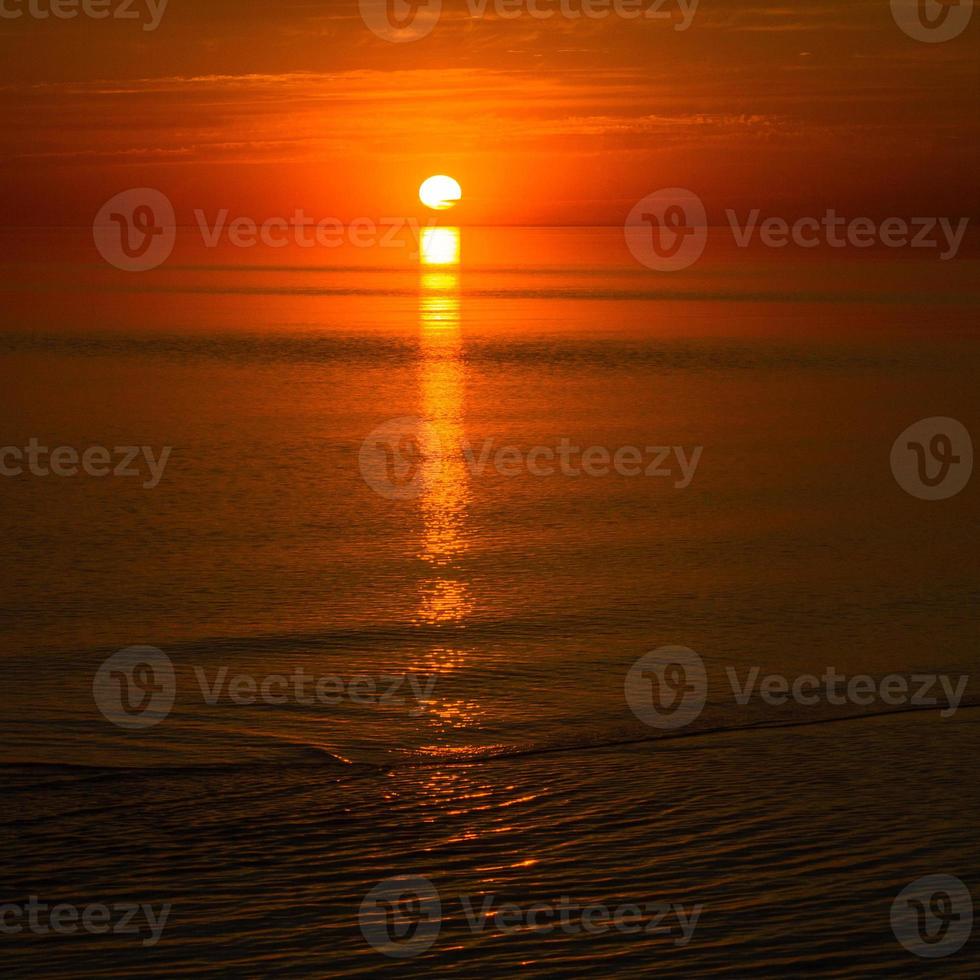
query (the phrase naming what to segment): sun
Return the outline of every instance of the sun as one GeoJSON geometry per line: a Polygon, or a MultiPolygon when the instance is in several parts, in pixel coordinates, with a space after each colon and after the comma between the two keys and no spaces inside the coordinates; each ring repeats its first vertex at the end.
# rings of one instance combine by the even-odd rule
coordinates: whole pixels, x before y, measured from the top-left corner
{"type": "Polygon", "coordinates": [[[462,198],[462,191],[458,182],[451,177],[443,175],[436,175],[430,177],[423,182],[419,189],[419,197],[423,204],[434,210],[444,210],[452,208],[462,198]]]}

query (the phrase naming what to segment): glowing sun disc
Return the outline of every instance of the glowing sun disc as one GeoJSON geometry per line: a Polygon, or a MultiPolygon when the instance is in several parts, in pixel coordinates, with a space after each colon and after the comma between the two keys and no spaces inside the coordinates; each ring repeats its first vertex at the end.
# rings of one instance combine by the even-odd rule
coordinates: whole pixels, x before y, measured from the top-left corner
{"type": "Polygon", "coordinates": [[[443,175],[437,175],[428,178],[421,185],[419,189],[419,197],[422,203],[433,210],[445,210],[453,207],[461,199],[462,193],[459,183],[451,177],[443,175]]]}

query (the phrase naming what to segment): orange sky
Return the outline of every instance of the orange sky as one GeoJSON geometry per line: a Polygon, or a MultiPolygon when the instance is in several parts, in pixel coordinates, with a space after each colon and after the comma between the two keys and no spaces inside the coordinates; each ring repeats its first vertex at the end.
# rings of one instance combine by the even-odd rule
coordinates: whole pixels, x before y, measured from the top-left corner
{"type": "Polygon", "coordinates": [[[5,224],[88,224],[103,201],[129,186],[157,187],[174,200],[179,221],[190,224],[194,207],[263,219],[302,208],[315,217],[419,215],[416,187],[429,173],[449,172],[462,182],[466,201],[456,215],[462,223],[619,224],[637,198],[664,186],[687,186],[705,199],[712,221],[727,207],[790,216],[836,210],[852,215],[977,215],[978,117],[980,14],[954,41],[920,44],[897,30],[886,0],[808,0],[770,7],[744,0],[702,0],[689,29],[680,33],[663,21],[470,17],[463,0],[444,0],[444,14],[429,37],[394,45],[368,31],[355,0],[269,2],[170,0],[157,31],[143,32],[138,23],[110,20],[0,20],[0,90],[6,123],[1,133],[5,224]]]}

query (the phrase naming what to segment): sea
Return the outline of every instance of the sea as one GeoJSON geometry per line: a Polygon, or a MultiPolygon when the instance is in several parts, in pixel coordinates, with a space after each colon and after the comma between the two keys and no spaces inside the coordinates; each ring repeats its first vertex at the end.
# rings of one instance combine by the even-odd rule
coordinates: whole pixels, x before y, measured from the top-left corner
{"type": "MultiPolygon", "coordinates": [[[[51,928],[0,915],[3,974],[21,977],[873,977],[977,977],[980,939],[971,934],[952,953],[895,926],[903,890],[933,875],[953,876],[979,896],[978,479],[942,498],[903,464],[923,419],[980,433],[980,242],[970,238],[954,261],[923,251],[742,248],[714,228],[701,261],[673,273],[649,269],[631,254],[621,228],[435,228],[369,246],[209,247],[194,228],[179,228],[173,253],[159,268],[135,272],[103,260],[86,229],[3,229],[0,444],[4,584],[0,594],[0,903],[168,909],[162,928],[51,928]]],[[[945,442],[921,441],[942,470],[945,442]]],[[[955,466],[970,469],[957,434],[955,466]]]]}

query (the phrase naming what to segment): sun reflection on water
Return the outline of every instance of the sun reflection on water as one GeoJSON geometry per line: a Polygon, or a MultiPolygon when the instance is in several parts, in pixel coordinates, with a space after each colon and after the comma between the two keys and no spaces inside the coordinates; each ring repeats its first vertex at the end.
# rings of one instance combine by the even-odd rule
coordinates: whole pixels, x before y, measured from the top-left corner
{"type": "Polygon", "coordinates": [[[422,417],[431,425],[439,449],[436,454],[423,460],[421,508],[423,523],[420,557],[432,567],[434,573],[423,581],[416,619],[427,624],[458,623],[473,609],[467,581],[459,574],[458,563],[467,550],[466,510],[470,500],[469,476],[461,454],[464,438],[464,372],[460,332],[459,272],[453,267],[460,259],[460,234],[458,228],[429,228],[424,230],[421,242],[420,320],[422,417]]]}
{"type": "Polygon", "coordinates": [[[455,227],[428,227],[423,229],[420,245],[422,263],[427,266],[450,265],[458,265],[460,257],[460,230],[455,227]]]}
{"type": "MultiPolygon", "coordinates": [[[[475,607],[463,563],[468,550],[467,511],[471,501],[470,476],[461,453],[465,443],[464,422],[465,373],[460,326],[460,301],[459,288],[460,232],[458,228],[429,228],[424,230],[420,245],[421,268],[419,302],[421,415],[433,429],[435,452],[423,460],[421,508],[423,526],[419,555],[432,571],[421,582],[416,621],[427,626],[463,624],[475,607]]],[[[466,697],[437,696],[429,702],[425,716],[429,726],[442,735],[477,727],[487,710],[480,702],[466,697]]],[[[466,652],[454,646],[440,644],[423,654],[412,668],[422,672],[448,674],[459,670],[465,664],[466,652]]],[[[455,747],[467,753],[473,749],[455,747]]]]}

